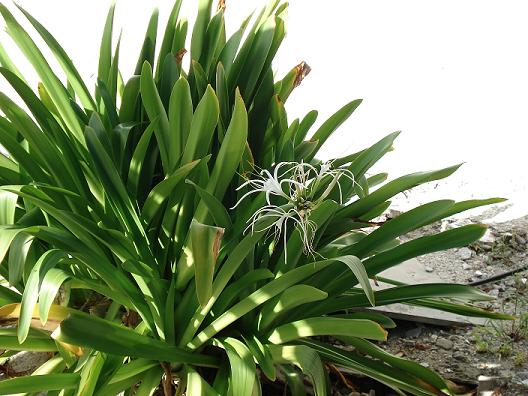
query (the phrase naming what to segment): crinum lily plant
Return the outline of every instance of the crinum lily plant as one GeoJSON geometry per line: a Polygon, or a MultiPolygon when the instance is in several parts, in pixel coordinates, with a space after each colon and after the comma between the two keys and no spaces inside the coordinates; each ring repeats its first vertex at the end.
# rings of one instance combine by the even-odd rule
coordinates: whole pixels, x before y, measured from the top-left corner
{"type": "Polygon", "coordinates": [[[377,275],[411,258],[439,250],[465,246],[484,235],[483,225],[467,225],[400,243],[399,236],[468,209],[502,201],[498,199],[455,201],[447,199],[421,205],[388,221],[373,221],[389,207],[392,197],[407,189],[450,176],[459,166],[396,177],[387,182],[387,173],[372,174],[371,168],[391,149],[398,133],[392,133],[371,146],[341,158],[322,163],[317,155],[328,138],[359,107],[360,100],[351,101],[316,127],[317,111],[310,111],[301,119],[289,120],[284,104],[310,70],[304,61],[277,80],[271,65],[285,34],[286,3],[274,0],[251,18],[245,19],[234,33],[227,34],[224,23],[225,3],[199,0],[197,17],[193,27],[179,15],[181,0],[176,0],[162,37],[158,38],[158,12],[152,14],[133,76],[122,76],[119,67],[120,41],[114,42],[114,5],[110,9],[102,36],[96,87],[89,88],[56,38],[26,10],[0,6],[7,33],[39,77],[34,83],[20,72],[2,43],[0,47],[0,73],[17,94],[12,98],[0,92],[0,269],[0,358],[5,367],[19,351],[45,353],[47,361],[27,376],[0,380],[0,394],[97,395],[283,395],[285,385],[293,395],[328,395],[334,373],[358,373],[375,379],[401,394],[451,395],[456,388],[429,369],[386,352],[377,345],[396,324],[388,317],[368,308],[399,302],[471,316],[502,319],[510,317],[481,309],[472,302],[490,297],[462,284],[407,284],[377,275]],[[390,287],[381,290],[370,280],[375,277],[390,287]],[[44,53],[56,58],[52,68],[44,53]],[[22,18],[29,23],[27,31],[18,21],[22,18]],[[182,58],[189,57],[189,68],[182,63],[182,58]]]}

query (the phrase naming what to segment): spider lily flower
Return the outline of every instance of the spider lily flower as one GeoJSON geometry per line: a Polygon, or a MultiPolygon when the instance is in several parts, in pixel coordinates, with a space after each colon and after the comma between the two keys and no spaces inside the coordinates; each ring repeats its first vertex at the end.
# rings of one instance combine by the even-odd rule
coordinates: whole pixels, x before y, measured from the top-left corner
{"type": "Polygon", "coordinates": [[[237,192],[247,187],[251,188],[238,201],[233,208],[237,207],[244,199],[253,194],[262,192],[266,194],[267,205],[255,211],[248,221],[245,233],[249,230],[262,232],[273,230],[275,242],[282,235],[286,246],[287,225],[290,221],[299,232],[303,243],[303,249],[306,254],[314,254],[313,242],[317,228],[316,223],[309,219],[311,211],[327,198],[337,185],[341,204],[343,200],[340,178],[345,177],[354,182],[354,175],[349,170],[341,168],[332,169],[332,162],[324,162],[318,167],[302,162],[281,162],[276,165],[272,173],[267,170],[261,170],[257,177],[253,179],[249,179],[237,188],[237,192]],[[272,195],[283,201],[281,206],[271,202],[272,195]],[[265,220],[276,219],[260,229],[258,225],[265,220]],[[320,194],[320,186],[326,186],[320,194]]]}
{"type": "Polygon", "coordinates": [[[283,184],[296,185],[301,185],[298,181],[288,178],[280,180],[281,177],[288,173],[290,169],[285,170],[279,174],[281,168],[295,164],[288,162],[282,162],[276,165],[273,175],[267,170],[262,170],[260,173],[258,178],[254,179],[249,179],[237,188],[238,191],[248,186],[253,188],[246,192],[232,208],[233,209],[239,205],[245,198],[252,194],[260,192],[266,192],[266,200],[269,206],[271,204],[270,197],[272,195],[278,196],[289,200],[290,198],[283,190],[283,184]]]}

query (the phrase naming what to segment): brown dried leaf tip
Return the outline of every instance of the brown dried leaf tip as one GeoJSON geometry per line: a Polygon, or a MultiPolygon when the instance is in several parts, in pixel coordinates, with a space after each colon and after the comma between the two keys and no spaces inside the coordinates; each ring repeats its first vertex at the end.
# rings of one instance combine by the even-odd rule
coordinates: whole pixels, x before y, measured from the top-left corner
{"type": "Polygon", "coordinates": [[[218,11],[223,10],[225,10],[226,7],[225,0],[219,0],[217,8],[218,11]]]}
{"type": "Polygon", "coordinates": [[[299,86],[303,80],[311,71],[311,69],[309,65],[304,61],[300,62],[295,68],[296,70],[296,74],[294,82],[294,88],[299,86]]]}
{"type": "Polygon", "coordinates": [[[181,64],[183,59],[183,58],[187,52],[188,51],[184,48],[180,49],[175,55],[175,56],[177,64],[181,64]]]}
{"type": "Polygon", "coordinates": [[[215,263],[218,257],[221,244],[221,240],[224,234],[225,230],[224,228],[218,228],[213,244],[212,251],[213,249],[213,255],[215,263]]]}

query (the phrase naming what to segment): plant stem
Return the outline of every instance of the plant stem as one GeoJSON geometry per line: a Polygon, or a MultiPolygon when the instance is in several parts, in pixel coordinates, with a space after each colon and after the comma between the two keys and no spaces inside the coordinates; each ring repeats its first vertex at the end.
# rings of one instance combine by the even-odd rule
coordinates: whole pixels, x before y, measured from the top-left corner
{"type": "Polygon", "coordinates": [[[166,362],[161,362],[161,366],[164,370],[165,374],[162,381],[164,395],[167,396],[173,396],[172,381],[172,373],[170,364],[166,362]]]}

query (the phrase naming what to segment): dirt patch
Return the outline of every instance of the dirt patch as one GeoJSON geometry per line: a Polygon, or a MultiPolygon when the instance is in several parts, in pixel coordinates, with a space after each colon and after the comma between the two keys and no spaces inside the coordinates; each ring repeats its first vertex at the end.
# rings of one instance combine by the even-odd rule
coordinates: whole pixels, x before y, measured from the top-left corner
{"type": "MultiPolygon", "coordinates": [[[[496,394],[521,396],[528,394],[528,270],[519,271],[488,282],[489,278],[528,267],[528,216],[503,223],[491,223],[485,236],[479,241],[466,248],[446,250],[417,258],[427,271],[436,273],[443,281],[455,283],[484,283],[475,287],[496,299],[481,305],[485,308],[514,315],[519,319],[512,321],[494,321],[485,326],[452,328],[443,328],[408,322],[400,322],[397,329],[393,330],[388,342],[380,345],[392,353],[418,362],[438,372],[446,378],[458,383],[477,386],[479,376],[495,377],[493,387],[501,392],[496,394]]],[[[471,223],[481,223],[494,216],[500,208],[495,208],[477,217],[443,221],[405,235],[402,239],[406,240],[471,223]]]]}

